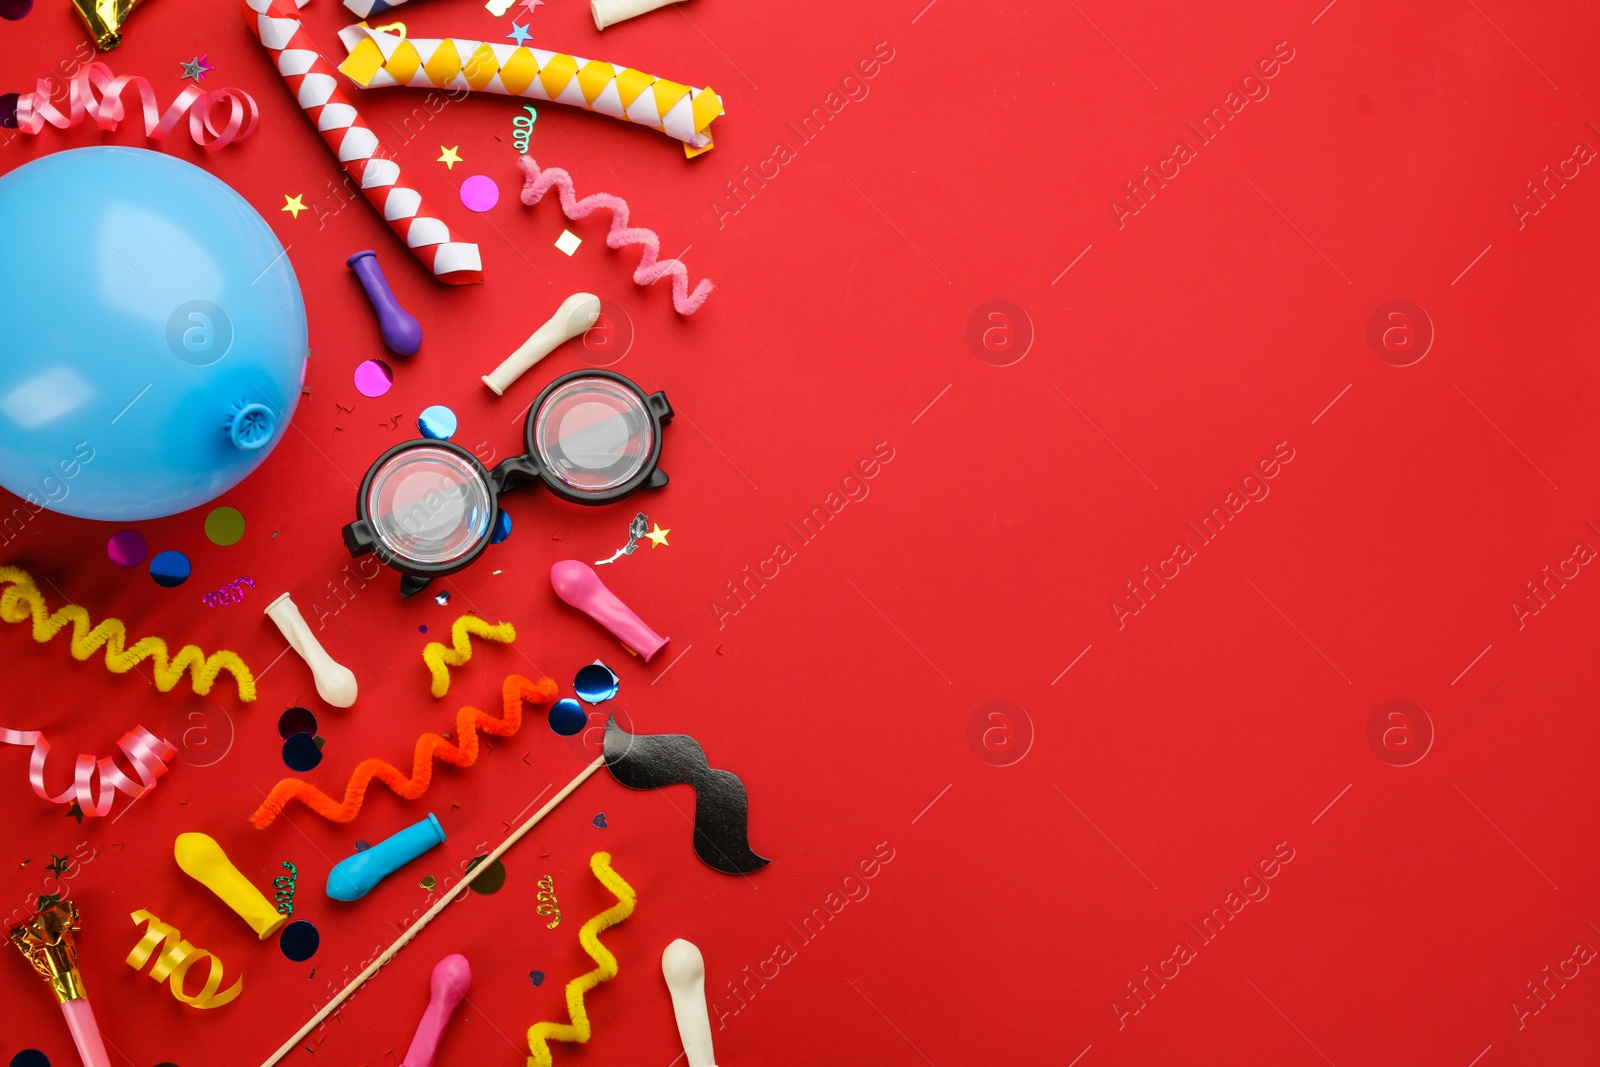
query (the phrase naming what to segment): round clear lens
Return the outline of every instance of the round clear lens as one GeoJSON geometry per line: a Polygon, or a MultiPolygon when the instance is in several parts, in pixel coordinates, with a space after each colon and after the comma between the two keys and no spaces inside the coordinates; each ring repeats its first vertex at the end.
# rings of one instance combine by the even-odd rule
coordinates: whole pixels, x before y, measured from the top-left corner
{"type": "Polygon", "coordinates": [[[390,459],[374,474],[366,501],[367,515],[385,551],[401,560],[433,565],[459,560],[489,538],[494,508],[489,488],[475,467],[459,455],[441,448],[429,446],[405,450],[390,459]]]}
{"type": "Polygon", "coordinates": [[[546,468],[573,490],[585,493],[603,493],[624,484],[636,476],[651,458],[655,444],[655,428],[642,396],[622,384],[606,378],[578,378],[555,390],[535,415],[532,443],[546,468]]]}

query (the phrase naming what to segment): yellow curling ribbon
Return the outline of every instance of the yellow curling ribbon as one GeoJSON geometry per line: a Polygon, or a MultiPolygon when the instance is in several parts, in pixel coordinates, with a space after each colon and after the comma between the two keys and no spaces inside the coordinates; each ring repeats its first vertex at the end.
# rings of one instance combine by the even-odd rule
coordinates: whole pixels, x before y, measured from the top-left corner
{"type": "Polygon", "coordinates": [[[594,874],[617,899],[616,904],[585,922],[579,933],[580,944],[597,965],[594,969],[572,980],[566,987],[566,1001],[572,1023],[538,1022],[527,1031],[530,1049],[528,1067],[552,1067],[552,1057],[546,1038],[565,1042],[586,1043],[593,1034],[584,1003],[584,994],[599,984],[616,976],[618,969],[616,958],[597,938],[600,932],[625,920],[634,909],[638,895],[627,882],[610,867],[610,854],[598,851],[591,858],[590,865],[594,874]]]}
{"type": "Polygon", "coordinates": [[[515,628],[511,623],[491,624],[475,616],[463,615],[452,624],[452,649],[439,642],[430,642],[424,647],[423,658],[432,676],[431,694],[436,698],[442,698],[448,693],[450,682],[449,666],[464,666],[472,657],[469,635],[501,643],[509,643],[516,638],[515,628]]]}
{"type": "Polygon", "coordinates": [[[162,950],[148,973],[154,981],[167,981],[174,997],[183,1003],[201,1009],[217,1008],[231,1002],[242,992],[242,976],[227,990],[219,993],[224,969],[222,962],[211,952],[198,949],[182,938],[180,931],[141,909],[131,914],[134,924],[148,923],[143,937],[126,958],[128,965],[137,971],[142,969],[159,946],[162,950]],[[191,996],[184,991],[184,982],[190,967],[203,959],[210,959],[209,973],[200,992],[191,996]]]}
{"type": "Polygon", "coordinates": [[[241,701],[251,702],[257,697],[253,675],[237,653],[225,650],[208,655],[195,645],[185,645],[169,660],[168,645],[159,637],[140,638],[131,648],[125,647],[126,630],[122,621],[111,617],[93,625],[87,609],[70,603],[52,613],[30,574],[14,566],[0,566],[0,585],[7,586],[0,595],[0,620],[17,624],[31,619],[33,639],[44,644],[69,625],[73,628],[69,646],[73,657],[83,662],[104,646],[106,667],[114,673],[126,673],[143,660],[152,659],[155,684],[163,692],[171,691],[186,672],[190,674],[194,693],[206,695],[222,670],[234,675],[241,701]]]}

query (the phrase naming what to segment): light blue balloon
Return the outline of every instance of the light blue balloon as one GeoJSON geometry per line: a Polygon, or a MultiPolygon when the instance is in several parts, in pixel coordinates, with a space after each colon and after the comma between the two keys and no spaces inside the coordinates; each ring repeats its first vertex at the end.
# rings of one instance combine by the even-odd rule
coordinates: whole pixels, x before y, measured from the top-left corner
{"type": "Polygon", "coordinates": [[[124,147],[90,147],[44,156],[0,177],[0,278],[5,278],[12,304],[0,333],[0,485],[36,506],[80,517],[127,522],[178,513],[212,500],[245,479],[283,437],[300,396],[308,353],[303,295],[284,249],[257,211],[225,183],[194,165],[157,152],[124,147]]]}

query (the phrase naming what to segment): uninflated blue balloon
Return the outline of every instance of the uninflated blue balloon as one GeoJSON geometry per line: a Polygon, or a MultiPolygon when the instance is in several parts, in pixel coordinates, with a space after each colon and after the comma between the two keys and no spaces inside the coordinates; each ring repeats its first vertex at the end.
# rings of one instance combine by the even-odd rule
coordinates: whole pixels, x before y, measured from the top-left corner
{"type": "Polygon", "coordinates": [[[210,501],[246,478],[280,440],[299,400],[307,355],[307,327],[301,291],[284,249],[260,215],[228,185],[192,164],[156,152],[125,147],[91,147],[44,156],[0,177],[0,273],[9,291],[9,308],[0,331],[0,484],[35,506],[86,518],[129,521],[174,514],[210,501]]]}

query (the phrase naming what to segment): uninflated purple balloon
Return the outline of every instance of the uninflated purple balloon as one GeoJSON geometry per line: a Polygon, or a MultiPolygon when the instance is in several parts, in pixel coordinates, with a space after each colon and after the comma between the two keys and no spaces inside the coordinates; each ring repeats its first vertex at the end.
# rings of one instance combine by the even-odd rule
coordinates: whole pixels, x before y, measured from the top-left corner
{"type": "Polygon", "coordinates": [[[419,350],[422,340],[422,329],[417,320],[400,305],[383,273],[375,252],[365,249],[350,256],[346,264],[358,277],[379,320],[380,332],[386,346],[398,355],[411,356],[419,350]]]}

